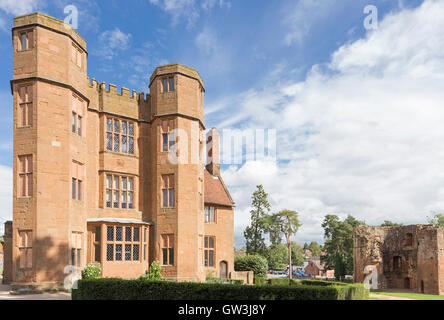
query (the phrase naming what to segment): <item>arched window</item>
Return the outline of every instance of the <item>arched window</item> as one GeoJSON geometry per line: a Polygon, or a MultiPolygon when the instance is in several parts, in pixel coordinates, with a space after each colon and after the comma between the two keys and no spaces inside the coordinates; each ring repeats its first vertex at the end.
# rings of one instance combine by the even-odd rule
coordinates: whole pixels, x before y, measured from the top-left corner
{"type": "Polygon", "coordinates": [[[393,258],[393,270],[398,271],[398,270],[400,271],[402,267],[402,258],[400,256],[396,256],[394,257],[393,258]]]}

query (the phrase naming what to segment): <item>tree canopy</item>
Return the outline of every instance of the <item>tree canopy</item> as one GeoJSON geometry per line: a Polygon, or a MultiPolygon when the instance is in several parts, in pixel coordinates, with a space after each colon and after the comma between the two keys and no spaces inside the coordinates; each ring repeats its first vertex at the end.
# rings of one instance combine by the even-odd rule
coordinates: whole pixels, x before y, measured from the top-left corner
{"type": "Polygon", "coordinates": [[[268,214],[270,210],[270,205],[268,201],[268,194],[264,190],[263,185],[258,185],[256,190],[252,196],[252,210],[250,211],[251,217],[251,221],[250,226],[246,227],[244,232],[244,236],[246,240],[246,248],[247,254],[264,254],[266,249],[265,240],[263,236],[265,226],[264,225],[264,219],[268,214]]]}
{"type": "Polygon", "coordinates": [[[433,225],[437,227],[444,227],[444,215],[439,213],[438,213],[431,217],[432,218],[428,217],[427,219],[428,223],[433,225]]]}
{"type": "Polygon", "coordinates": [[[327,215],[324,219],[322,226],[324,229],[325,242],[324,247],[325,255],[321,256],[321,260],[325,265],[325,269],[335,269],[335,277],[343,277],[346,275],[351,275],[353,272],[353,232],[354,228],[360,225],[364,225],[365,223],[356,219],[349,214],[342,222],[337,215],[327,215]]]}

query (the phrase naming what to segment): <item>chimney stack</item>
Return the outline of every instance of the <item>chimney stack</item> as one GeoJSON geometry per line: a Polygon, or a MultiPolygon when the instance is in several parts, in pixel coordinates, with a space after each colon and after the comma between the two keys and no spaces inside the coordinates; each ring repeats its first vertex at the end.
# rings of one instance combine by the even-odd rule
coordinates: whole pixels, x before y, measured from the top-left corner
{"type": "Polygon", "coordinates": [[[219,148],[219,134],[217,128],[213,128],[209,130],[206,136],[206,146],[207,154],[206,167],[209,172],[214,176],[220,176],[220,171],[219,148]]]}

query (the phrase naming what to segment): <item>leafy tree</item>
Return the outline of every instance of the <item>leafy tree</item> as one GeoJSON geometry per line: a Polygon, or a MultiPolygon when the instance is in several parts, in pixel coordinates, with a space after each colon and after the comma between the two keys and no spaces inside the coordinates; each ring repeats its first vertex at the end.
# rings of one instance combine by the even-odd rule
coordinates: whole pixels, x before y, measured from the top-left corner
{"type": "Polygon", "coordinates": [[[279,243],[281,244],[273,244],[269,247],[267,249],[266,254],[266,258],[268,262],[268,265],[269,269],[276,270],[282,270],[286,265],[288,262],[288,252],[287,247],[285,244],[279,243]]]}
{"type": "Polygon", "coordinates": [[[309,246],[309,244],[305,242],[303,246],[303,250],[308,250],[309,246]]]}
{"type": "Polygon", "coordinates": [[[303,249],[300,245],[295,242],[291,242],[292,261],[293,265],[301,265],[304,263],[304,259],[302,255],[303,251],[303,249]]]}
{"type": "Polygon", "coordinates": [[[381,224],[381,226],[390,227],[401,226],[404,224],[400,223],[396,223],[389,220],[384,220],[384,223],[381,224]]]}
{"type": "Polygon", "coordinates": [[[315,257],[319,257],[321,254],[321,249],[320,245],[316,242],[314,241],[312,241],[308,247],[308,249],[312,252],[312,256],[315,257]]]}
{"type": "Polygon", "coordinates": [[[436,213],[432,218],[428,217],[427,218],[428,223],[433,225],[437,227],[444,227],[444,215],[442,214],[436,213]]]}
{"type": "Polygon", "coordinates": [[[324,236],[326,240],[324,246],[325,255],[321,256],[321,262],[325,263],[325,269],[335,269],[335,277],[343,277],[348,274],[352,274],[353,270],[353,232],[354,228],[365,223],[356,219],[350,215],[343,221],[340,221],[339,217],[335,215],[327,215],[324,219],[322,226],[324,229],[324,236]]]}
{"type": "MultiPolygon", "coordinates": [[[[251,224],[246,228],[244,232],[244,236],[246,240],[246,250],[247,254],[256,254],[260,253],[264,254],[265,250],[266,250],[265,241],[263,237],[264,227],[264,219],[268,214],[270,210],[270,206],[268,200],[268,194],[264,190],[262,185],[258,185],[257,190],[253,193],[252,198],[252,205],[253,209],[250,211],[251,217],[251,224]]],[[[275,238],[271,239],[272,243],[278,243],[275,238]]]]}
{"type": "Polygon", "coordinates": [[[260,255],[248,255],[246,256],[241,256],[235,257],[234,263],[234,267],[235,271],[253,271],[255,276],[264,277],[267,275],[268,267],[267,259],[260,255]]]}
{"type": "Polygon", "coordinates": [[[288,257],[289,273],[290,279],[292,276],[292,262],[291,237],[295,235],[301,225],[299,221],[297,212],[285,209],[271,215],[263,219],[266,231],[270,234],[270,239],[273,234],[275,241],[279,240],[281,243],[281,235],[283,235],[285,239],[287,245],[288,251],[288,257]]]}
{"type": "Polygon", "coordinates": [[[82,271],[82,279],[87,280],[96,279],[100,277],[101,272],[101,268],[100,264],[94,263],[89,263],[82,271]]]}

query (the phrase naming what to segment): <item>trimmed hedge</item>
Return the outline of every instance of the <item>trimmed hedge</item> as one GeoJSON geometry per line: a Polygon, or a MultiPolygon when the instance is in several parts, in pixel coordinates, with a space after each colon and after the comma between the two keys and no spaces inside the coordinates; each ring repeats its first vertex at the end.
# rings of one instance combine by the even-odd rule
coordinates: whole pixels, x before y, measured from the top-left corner
{"type": "Polygon", "coordinates": [[[335,285],[340,286],[344,286],[348,285],[348,284],[340,282],[331,281],[315,280],[300,280],[300,283],[304,285],[324,286],[333,286],[335,285]]]}
{"type": "Polygon", "coordinates": [[[316,286],[298,285],[294,286],[272,285],[261,286],[253,285],[211,284],[186,282],[180,283],[164,281],[122,280],[124,279],[97,279],[93,280],[78,280],[78,289],[72,291],[72,299],[75,300],[326,300],[365,299],[366,295],[363,286],[359,287],[345,286],[316,286]]]}
{"type": "Polygon", "coordinates": [[[268,265],[267,259],[259,255],[248,255],[246,256],[241,256],[235,257],[234,263],[234,267],[235,271],[253,271],[255,276],[267,277],[268,265]]]}

